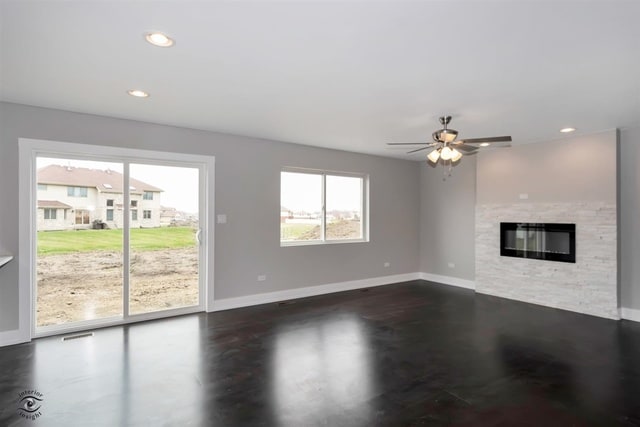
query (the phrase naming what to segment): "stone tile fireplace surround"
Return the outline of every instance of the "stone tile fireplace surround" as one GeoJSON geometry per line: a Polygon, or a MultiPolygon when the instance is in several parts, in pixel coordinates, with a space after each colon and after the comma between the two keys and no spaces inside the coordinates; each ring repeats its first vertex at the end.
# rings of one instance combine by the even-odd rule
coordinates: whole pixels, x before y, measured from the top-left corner
{"type": "Polygon", "coordinates": [[[615,203],[586,201],[585,202],[551,203],[480,204],[476,206],[476,292],[613,319],[619,319],[617,281],[617,213],[615,203]],[[500,222],[565,223],[576,223],[576,264],[500,256],[500,222]]]}

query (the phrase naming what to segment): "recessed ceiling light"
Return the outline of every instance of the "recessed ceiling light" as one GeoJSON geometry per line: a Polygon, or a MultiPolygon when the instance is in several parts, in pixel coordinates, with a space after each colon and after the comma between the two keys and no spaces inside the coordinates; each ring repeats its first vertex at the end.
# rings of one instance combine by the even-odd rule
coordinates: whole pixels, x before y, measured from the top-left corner
{"type": "Polygon", "coordinates": [[[562,133],[570,133],[575,131],[576,129],[571,127],[561,128],[560,131],[562,133]]]}
{"type": "Polygon", "coordinates": [[[480,144],[479,143],[480,147],[486,147],[490,145],[490,143],[486,142],[484,142],[480,144]]]}
{"type": "Polygon", "coordinates": [[[141,90],[135,89],[133,90],[128,90],[127,93],[132,96],[136,97],[143,98],[149,97],[149,93],[146,92],[141,90]]]}
{"type": "Polygon", "coordinates": [[[151,32],[146,34],[145,35],[145,39],[150,43],[156,46],[161,47],[170,47],[174,45],[174,40],[164,34],[160,32],[151,32]]]}

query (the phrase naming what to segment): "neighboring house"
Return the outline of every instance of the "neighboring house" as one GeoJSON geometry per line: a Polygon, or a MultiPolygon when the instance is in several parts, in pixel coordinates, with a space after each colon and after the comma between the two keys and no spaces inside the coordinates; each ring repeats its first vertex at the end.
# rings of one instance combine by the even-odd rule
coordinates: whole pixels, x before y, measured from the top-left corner
{"type": "Polygon", "coordinates": [[[176,208],[170,207],[160,207],[160,222],[161,226],[168,226],[174,224],[179,221],[184,220],[182,213],[178,212],[176,208]]]}
{"type": "Polygon", "coordinates": [[[283,206],[281,206],[280,222],[283,223],[285,223],[287,219],[292,218],[293,218],[293,213],[287,208],[283,206]]]}
{"type": "MultiPolygon", "coordinates": [[[[106,223],[109,228],[121,228],[123,224],[123,174],[114,171],[50,165],[37,170],[37,230],[63,230],[91,228],[93,222],[97,220],[106,223]]],[[[164,190],[138,180],[131,178],[130,183],[131,220],[129,225],[134,228],[160,227],[160,194],[164,190]]]]}

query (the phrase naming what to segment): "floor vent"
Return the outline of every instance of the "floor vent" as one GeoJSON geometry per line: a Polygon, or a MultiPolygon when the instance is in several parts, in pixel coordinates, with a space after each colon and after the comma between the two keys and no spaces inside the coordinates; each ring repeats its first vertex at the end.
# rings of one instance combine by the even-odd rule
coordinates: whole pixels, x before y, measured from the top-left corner
{"type": "Polygon", "coordinates": [[[291,300],[289,301],[283,301],[278,303],[278,306],[282,306],[295,304],[295,301],[291,300]]]}
{"type": "Polygon", "coordinates": [[[369,290],[369,288],[364,288],[359,290],[361,291],[359,292],[368,292],[369,290]]]}
{"type": "Polygon", "coordinates": [[[93,332],[89,332],[87,333],[83,333],[74,335],[70,335],[62,337],[62,341],[66,341],[78,339],[82,338],[89,337],[93,336],[95,334],[93,332]]]}

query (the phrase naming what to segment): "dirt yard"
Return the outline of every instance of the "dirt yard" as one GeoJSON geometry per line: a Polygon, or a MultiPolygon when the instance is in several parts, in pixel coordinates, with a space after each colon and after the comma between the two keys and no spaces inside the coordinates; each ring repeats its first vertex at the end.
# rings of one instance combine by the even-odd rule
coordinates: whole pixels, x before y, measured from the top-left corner
{"type": "MultiPolygon", "coordinates": [[[[122,253],[99,251],[60,255],[39,256],[37,267],[38,279],[37,302],[37,325],[42,326],[122,315],[122,253]]],[[[194,305],[198,304],[198,260],[197,247],[139,252],[131,254],[130,297],[130,314],[135,314],[194,305]]]]}

